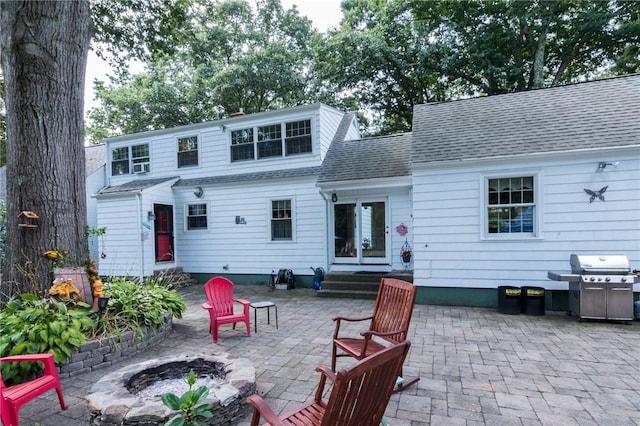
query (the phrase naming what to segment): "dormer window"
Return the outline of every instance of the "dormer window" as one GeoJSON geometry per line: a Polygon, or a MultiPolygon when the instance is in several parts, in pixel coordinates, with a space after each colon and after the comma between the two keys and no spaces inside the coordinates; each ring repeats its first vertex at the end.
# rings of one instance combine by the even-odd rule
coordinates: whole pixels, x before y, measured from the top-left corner
{"type": "Polygon", "coordinates": [[[235,162],[247,160],[258,160],[268,158],[275,158],[312,152],[311,119],[298,121],[278,123],[235,130],[231,130],[231,145],[230,150],[231,162],[235,162]]]}
{"type": "Polygon", "coordinates": [[[178,162],[178,168],[198,165],[198,136],[190,136],[188,137],[182,137],[178,138],[177,142],[178,146],[177,158],[178,162]]]}

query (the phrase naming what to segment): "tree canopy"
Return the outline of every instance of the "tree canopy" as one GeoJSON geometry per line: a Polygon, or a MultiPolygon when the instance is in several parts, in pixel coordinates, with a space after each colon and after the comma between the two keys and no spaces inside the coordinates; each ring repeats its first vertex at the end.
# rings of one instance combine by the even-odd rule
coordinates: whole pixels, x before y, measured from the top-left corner
{"type": "Polygon", "coordinates": [[[251,113],[303,103],[311,97],[308,79],[311,39],[316,33],[308,19],[299,15],[295,8],[284,10],[278,0],[260,1],[254,11],[249,2],[241,0],[227,0],[220,2],[193,3],[194,14],[190,18],[179,49],[164,51],[151,56],[147,62],[144,73],[133,75],[126,69],[121,70],[106,84],[100,81],[96,86],[96,94],[103,104],[89,113],[93,123],[89,130],[94,140],[109,135],[136,132],[210,120],[240,111],[251,113]]]}
{"type": "Polygon", "coordinates": [[[175,50],[168,49],[148,62],[146,72],[134,76],[123,73],[112,78],[109,84],[99,83],[97,93],[102,105],[90,113],[93,136],[106,136],[208,120],[243,109],[250,113],[308,102],[321,101],[340,108],[364,112],[371,121],[364,133],[385,134],[411,130],[413,105],[475,95],[490,95],[557,85],[613,74],[640,72],[640,2],[619,0],[545,0],[527,1],[489,0],[478,1],[454,0],[346,0],[342,2],[343,16],[340,27],[317,35],[308,19],[299,15],[296,9],[283,10],[279,0],[259,1],[255,10],[245,0],[226,0],[188,9],[193,15],[184,19],[191,23],[181,39],[184,44],[175,50]]]}

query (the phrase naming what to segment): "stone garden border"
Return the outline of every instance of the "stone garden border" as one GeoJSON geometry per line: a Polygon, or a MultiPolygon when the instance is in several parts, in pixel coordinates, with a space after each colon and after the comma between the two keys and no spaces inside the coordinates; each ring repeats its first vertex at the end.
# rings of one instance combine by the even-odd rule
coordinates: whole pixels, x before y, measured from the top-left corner
{"type": "Polygon", "coordinates": [[[58,367],[59,377],[66,378],[79,375],[110,366],[125,358],[133,356],[161,342],[173,329],[173,317],[167,313],[164,318],[164,324],[154,328],[143,328],[139,334],[128,330],[120,336],[113,336],[99,340],[93,340],[83,343],[77,351],[63,364],[58,367]]]}

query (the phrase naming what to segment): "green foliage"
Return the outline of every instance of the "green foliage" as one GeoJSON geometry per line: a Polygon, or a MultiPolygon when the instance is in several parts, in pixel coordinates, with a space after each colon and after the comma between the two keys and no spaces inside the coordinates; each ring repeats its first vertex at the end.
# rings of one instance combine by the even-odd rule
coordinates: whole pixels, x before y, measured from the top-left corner
{"type": "Polygon", "coordinates": [[[209,389],[205,386],[201,386],[194,390],[193,387],[196,382],[196,375],[192,369],[187,376],[186,381],[189,387],[187,391],[180,397],[171,393],[162,394],[161,399],[165,406],[173,410],[182,412],[164,425],[167,426],[200,426],[205,424],[199,420],[201,420],[213,417],[212,411],[213,405],[209,403],[201,404],[209,394],[209,389]]]}
{"type": "Polygon", "coordinates": [[[247,114],[269,109],[298,105],[313,98],[312,85],[307,69],[311,59],[311,38],[315,33],[309,20],[300,16],[295,8],[284,11],[279,0],[273,0],[257,3],[255,12],[247,0],[227,0],[218,2],[204,2],[190,18],[185,20],[190,26],[183,31],[180,50],[166,50],[164,55],[156,54],[145,63],[145,72],[134,75],[122,70],[110,78],[110,83],[99,82],[95,84],[96,97],[100,100],[101,106],[90,111],[89,116],[91,121],[88,132],[93,138],[138,132],[212,120],[242,110],[247,114]]]}
{"type": "Polygon", "coordinates": [[[93,331],[92,337],[97,338],[104,337],[119,336],[126,331],[133,331],[140,334],[144,327],[153,328],[164,324],[164,315],[169,314],[176,318],[181,318],[186,308],[183,298],[174,290],[155,282],[140,284],[124,278],[112,278],[110,282],[104,283],[103,292],[110,297],[108,306],[93,331]]]}
{"type": "MultiPolygon", "coordinates": [[[[89,316],[89,305],[81,302],[71,305],[61,302],[55,303],[48,299],[43,299],[29,293],[25,293],[19,298],[12,298],[0,313],[0,356],[17,355],[36,353],[53,353],[55,362],[59,364],[65,362],[84,341],[95,323],[89,316]]],[[[37,371],[38,363],[4,363],[0,365],[4,380],[10,383],[28,376],[37,371]]]]}

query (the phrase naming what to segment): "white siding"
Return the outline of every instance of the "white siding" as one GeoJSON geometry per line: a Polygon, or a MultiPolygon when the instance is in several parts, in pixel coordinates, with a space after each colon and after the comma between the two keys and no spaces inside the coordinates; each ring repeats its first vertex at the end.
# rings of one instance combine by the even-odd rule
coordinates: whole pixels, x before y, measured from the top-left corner
{"type": "MultiPolygon", "coordinates": [[[[251,173],[271,170],[319,166],[345,113],[321,104],[311,106],[275,111],[213,122],[209,125],[193,128],[186,126],[176,128],[172,131],[151,132],[108,140],[108,155],[107,164],[109,177],[111,172],[111,153],[113,148],[149,143],[150,151],[150,172],[142,174],[129,174],[110,177],[109,186],[121,185],[134,179],[144,179],[179,176],[183,179],[211,176],[251,173]],[[230,143],[231,131],[245,128],[311,119],[313,152],[308,154],[302,154],[283,157],[230,162],[230,143]],[[177,138],[198,135],[199,166],[177,168],[177,138]]],[[[356,124],[352,122],[351,135],[356,128],[356,124]]]]}
{"type": "MultiPolygon", "coordinates": [[[[97,219],[97,201],[94,195],[105,186],[105,166],[103,165],[86,177],[86,194],[87,216],[87,226],[92,227],[96,227],[98,222],[97,219]]],[[[99,268],[99,251],[98,240],[95,238],[91,238],[89,242],[89,255],[95,260],[97,268],[99,268]]]]}
{"type": "Polygon", "coordinates": [[[282,268],[290,268],[297,274],[309,274],[311,266],[326,265],[327,252],[326,233],[325,202],[315,186],[315,178],[293,181],[267,181],[208,187],[204,188],[205,195],[200,199],[195,198],[191,188],[176,188],[176,259],[185,271],[193,273],[219,273],[268,274],[282,268]],[[270,201],[274,199],[291,199],[294,212],[294,241],[270,242],[270,201]],[[186,231],[185,222],[187,204],[207,203],[208,229],[186,231]],[[235,216],[244,217],[246,224],[235,224],[235,216]],[[228,270],[222,270],[228,264],[228,270]]]}
{"type": "Polygon", "coordinates": [[[100,250],[106,254],[106,258],[100,260],[100,275],[127,276],[139,276],[141,258],[140,247],[140,212],[135,194],[124,197],[112,197],[98,199],[98,211],[97,218],[98,226],[106,227],[106,236],[101,240],[100,250]]]}
{"type": "Polygon", "coordinates": [[[567,283],[551,281],[546,277],[549,270],[568,271],[570,253],[604,254],[623,254],[629,258],[632,268],[638,268],[640,261],[640,159],[628,151],[588,158],[547,161],[533,160],[519,162],[506,160],[498,164],[414,172],[413,211],[416,228],[414,239],[415,265],[414,280],[417,285],[428,286],[492,288],[502,285],[533,285],[553,289],[567,289],[567,283]],[[483,174],[510,174],[522,170],[528,172],[533,169],[539,170],[540,184],[538,188],[542,221],[540,235],[536,238],[522,238],[514,240],[490,240],[481,235],[483,174]],[[590,204],[584,189],[598,190],[607,185],[604,202],[597,199],[590,204]],[[605,173],[594,173],[599,161],[620,161],[617,168],[608,167],[605,173]]]}

